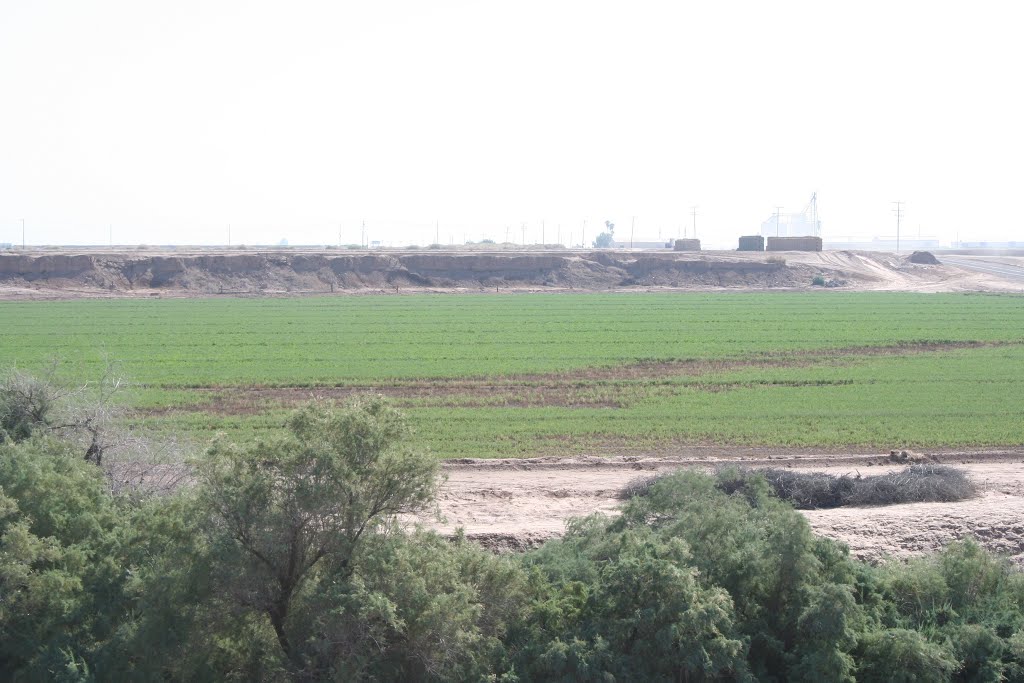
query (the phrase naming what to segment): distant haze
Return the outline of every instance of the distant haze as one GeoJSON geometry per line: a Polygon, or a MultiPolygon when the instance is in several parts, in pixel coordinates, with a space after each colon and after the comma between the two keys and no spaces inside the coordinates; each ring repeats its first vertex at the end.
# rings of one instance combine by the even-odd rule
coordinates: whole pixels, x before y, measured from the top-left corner
{"type": "Polygon", "coordinates": [[[730,245],[738,234],[753,234],[776,207],[798,212],[816,190],[826,238],[895,234],[892,200],[906,201],[905,234],[968,239],[1024,239],[1020,198],[1024,180],[1021,13],[1015,2],[618,2],[300,1],[4,0],[0,5],[0,242],[20,243],[23,217],[28,243],[225,243],[229,223],[234,243],[337,243],[359,242],[364,218],[370,240],[419,243],[506,238],[540,242],[543,219],[546,242],[579,240],[584,219],[589,242],[607,218],[626,239],[634,215],[637,240],[681,236],[696,204],[698,238],[730,245]]]}

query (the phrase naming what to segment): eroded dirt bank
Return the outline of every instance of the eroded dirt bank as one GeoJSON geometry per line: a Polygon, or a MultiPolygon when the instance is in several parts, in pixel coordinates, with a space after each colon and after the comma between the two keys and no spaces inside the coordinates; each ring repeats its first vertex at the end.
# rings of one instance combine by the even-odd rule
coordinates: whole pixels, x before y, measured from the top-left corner
{"type": "MultiPolygon", "coordinates": [[[[905,465],[890,462],[886,454],[797,452],[773,449],[736,451],[714,449],[673,457],[540,458],[513,460],[463,460],[445,463],[446,481],[438,501],[445,520],[436,526],[448,534],[461,526],[467,536],[495,549],[524,549],[560,535],[568,518],[599,512],[614,514],[622,487],[634,479],[688,467],[710,471],[727,463],[751,467],[785,467],[867,475],[879,474],[905,465]]],[[[936,550],[953,540],[968,536],[1024,566],[1024,447],[1003,450],[927,452],[923,457],[965,469],[982,491],[977,498],[955,503],[924,503],[865,508],[849,508],[803,511],[815,532],[848,543],[854,556],[871,562],[936,550]]]]}
{"type": "Polygon", "coordinates": [[[948,265],[920,265],[894,254],[866,252],[712,252],[547,250],[527,251],[380,251],[220,250],[192,251],[178,249],[171,251],[99,251],[47,250],[0,253],[0,298],[42,298],[236,295],[240,296],[376,292],[400,293],[412,291],[595,290],[650,288],[683,289],[810,289],[815,278],[837,288],[931,291],[987,290],[1020,291],[1020,285],[948,265]]]}

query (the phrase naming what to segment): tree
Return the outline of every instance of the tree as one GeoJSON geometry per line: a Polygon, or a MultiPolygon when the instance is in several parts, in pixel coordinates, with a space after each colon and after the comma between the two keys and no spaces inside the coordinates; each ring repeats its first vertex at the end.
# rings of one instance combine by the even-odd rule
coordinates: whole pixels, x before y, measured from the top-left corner
{"type": "Polygon", "coordinates": [[[353,400],[339,410],[328,404],[314,404],[301,409],[288,418],[286,436],[244,447],[220,440],[196,466],[201,484],[200,501],[210,514],[209,530],[219,569],[217,578],[232,601],[240,608],[267,616],[283,653],[296,665],[301,665],[298,650],[289,635],[289,620],[294,600],[319,566],[329,565],[339,582],[351,576],[355,555],[369,536],[389,532],[399,514],[420,512],[432,502],[436,488],[437,462],[402,445],[410,431],[401,415],[380,397],[353,400]]]}
{"type": "Polygon", "coordinates": [[[614,231],[615,227],[614,223],[606,220],[605,223],[606,231],[600,233],[594,241],[592,245],[596,248],[608,248],[613,246],[614,240],[614,231]]]}
{"type": "Polygon", "coordinates": [[[57,669],[77,670],[96,657],[126,612],[122,589],[129,575],[118,550],[124,511],[108,493],[101,471],[82,460],[68,444],[47,438],[31,438],[16,444],[0,444],[0,680],[52,680],[57,669]]]}
{"type": "Polygon", "coordinates": [[[120,410],[116,398],[124,383],[113,364],[108,363],[104,374],[98,381],[72,387],[58,379],[56,363],[39,376],[17,370],[9,370],[0,380],[0,444],[6,441],[21,442],[35,435],[48,434],[80,445],[84,450],[84,459],[101,466],[105,452],[126,441],[123,434],[113,425],[120,410]]]}
{"type": "Polygon", "coordinates": [[[48,430],[52,426],[54,406],[63,396],[50,381],[16,370],[11,370],[0,381],[0,444],[8,441],[17,443],[28,439],[35,434],[48,430]]]}

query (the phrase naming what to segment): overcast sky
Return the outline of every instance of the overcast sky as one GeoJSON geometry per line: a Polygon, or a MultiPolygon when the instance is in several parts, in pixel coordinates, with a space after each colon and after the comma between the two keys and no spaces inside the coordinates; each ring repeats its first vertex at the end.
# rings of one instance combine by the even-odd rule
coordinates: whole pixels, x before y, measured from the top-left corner
{"type": "Polygon", "coordinates": [[[950,238],[1024,239],[1020,197],[1024,184],[1023,12],[1012,2],[674,2],[387,0],[365,2],[222,0],[0,0],[0,242],[20,243],[23,217],[29,243],[106,243],[112,230],[114,243],[224,243],[231,223],[234,243],[329,243],[358,241],[363,218],[371,238],[429,244],[439,220],[441,241],[509,237],[539,241],[542,219],[551,243],[560,224],[563,243],[587,221],[589,241],[607,218],[625,232],[636,215],[636,238],[679,235],[696,204],[698,236],[713,244],[754,232],[777,207],[798,212],[816,190],[826,237],[895,234],[894,200],[906,201],[905,230],[950,238]]]}

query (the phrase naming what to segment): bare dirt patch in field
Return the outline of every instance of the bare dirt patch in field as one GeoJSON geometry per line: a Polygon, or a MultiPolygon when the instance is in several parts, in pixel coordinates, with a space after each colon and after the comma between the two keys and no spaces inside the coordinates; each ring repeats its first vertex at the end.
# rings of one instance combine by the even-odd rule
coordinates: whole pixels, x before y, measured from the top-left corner
{"type": "MultiPolygon", "coordinates": [[[[851,347],[790,352],[767,353],[754,358],[727,360],[688,360],[632,363],[609,367],[586,368],[560,373],[511,375],[503,377],[409,380],[335,386],[237,386],[199,387],[192,389],[197,398],[194,403],[170,407],[150,408],[138,411],[139,415],[154,416],[177,413],[206,413],[214,415],[243,415],[260,413],[273,408],[287,409],[315,399],[342,400],[355,394],[376,393],[403,402],[423,405],[473,407],[524,407],[620,408],[630,406],[640,391],[645,399],[663,391],[674,392],[680,387],[668,381],[671,377],[694,377],[749,368],[805,367],[826,361],[841,365],[863,357],[933,353],[962,349],[1013,345],[1015,342],[952,342],[948,343],[907,343],[887,346],[851,347]]],[[[690,383],[687,388],[705,391],[722,391],[748,385],[740,383],[690,383]]],[[[808,381],[816,386],[843,380],[808,381]]],[[[783,382],[790,386],[802,384],[799,380],[783,382]]]]}
{"type": "MultiPolygon", "coordinates": [[[[462,460],[445,462],[446,481],[438,501],[445,521],[435,526],[447,534],[461,527],[468,537],[497,550],[527,548],[561,535],[568,518],[600,512],[615,514],[621,488],[636,478],[690,467],[709,471],[734,461],[747,467],[770,466],[849,473],[878,474],[904,465],[889,462],[888,453],[826,453],[807,450],[706,448],[690,449],[674,457],[592,457],[507,460],[462,460]]],[[[871,562],[933,551],[958,538],[973,537],[986,547],[1009,556],[1024,566],[1024,447],[978,451],[928,451],[923,457],[963,468],[982,490],[979,497],[955,503],[920,503],[889,506],[802,511],[816,533],[848,543],[854,556],[871,562]]]]}

